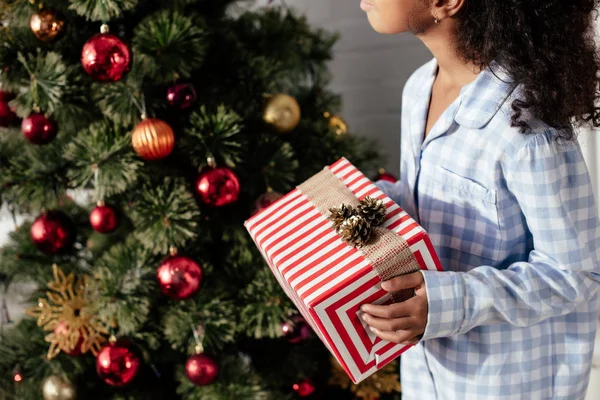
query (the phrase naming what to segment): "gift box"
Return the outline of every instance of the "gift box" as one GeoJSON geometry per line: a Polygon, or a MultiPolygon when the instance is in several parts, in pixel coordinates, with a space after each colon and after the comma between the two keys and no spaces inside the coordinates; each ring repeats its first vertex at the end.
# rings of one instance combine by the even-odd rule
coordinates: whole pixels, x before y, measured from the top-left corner
{"type": "Polygon", "coordinates": [[[342,158],[246,221],[245,226],[282,288],[315,332],[355,383],[360,382],[396,358],[410,347],[382,340],[373,334],[361,317],[360,306],[364,304],[388,304],[407,297],[407,293],[390,294],[381,288],[381,282],[390,278],[422,269],[443,270],[426,231],[346,159],[342,158]],[[373,203],[384,204],[383,218],[379,218],[378,226],[361,226],[364,220],[348,217],[335,225],[332,221],[332,208],[344,205],[357,211],[366,200],[373,203]],[[351,242],[345,229],[358,221],[360,228],[352,238],[366,234],[369,240],[351,242]]]}

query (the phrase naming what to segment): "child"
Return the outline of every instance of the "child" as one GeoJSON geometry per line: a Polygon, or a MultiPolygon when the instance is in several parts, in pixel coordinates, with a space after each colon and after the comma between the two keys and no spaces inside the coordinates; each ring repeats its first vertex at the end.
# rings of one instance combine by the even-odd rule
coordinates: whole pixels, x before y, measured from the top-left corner
{"type": "Polygon", "coordinates": [[[377,183],[429,232],[446,272],[423,271],[392,279],[383,285],[387,291],[415,288],[415,296],[405,302],[386,306],[364,305],[365,321],[379,337],[395,342],[417,344],[402,356],[403,399],[504,399],[584,399],[589,378],[598,311],[600,227],[591,182],[573,127],[585,124],[600,126],[600,109],[594,105],[600,94],[598,82],[599,60],[595,53],[591,21],[596,0],[362,0],[361,6],[376,32],[391,34],[409,31],[421,39],[435,57],[412,74],[404,89],[401,131],[401,179],[396,183],[377,183]]]}

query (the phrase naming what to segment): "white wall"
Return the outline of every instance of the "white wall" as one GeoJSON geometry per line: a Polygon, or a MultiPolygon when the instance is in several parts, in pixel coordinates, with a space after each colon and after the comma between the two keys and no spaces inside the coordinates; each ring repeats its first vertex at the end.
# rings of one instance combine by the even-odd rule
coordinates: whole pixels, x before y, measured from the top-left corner
{"type": "Polygon", "coordinates": [[[432,57],[430,52],[412,35],[387,36],[378,34],[371,29],[365,14],[359,7],[360,0],[287,0],[287,3],[308,16],[310,21],[319,26],[341,33],[342,36],[335,49],[335,58],[331,65],[334,75],[332,90],[343,94],[344,106],[343,116],[353,132],[376,139],[380,145],[380,152],[388,159],[384,165],[388,171],[397,174],[399,170],[400,126],[400,114],[402,89],[406,80],[414,70],[432,57]]]}

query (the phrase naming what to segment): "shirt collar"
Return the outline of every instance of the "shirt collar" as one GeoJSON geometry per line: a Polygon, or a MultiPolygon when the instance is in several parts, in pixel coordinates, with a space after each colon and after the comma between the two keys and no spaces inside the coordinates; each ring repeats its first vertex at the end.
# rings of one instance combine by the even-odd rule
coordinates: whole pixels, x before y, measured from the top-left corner
{"type": "MultiPolygon", "coordinates": [[[[497,62],[493,61],[480,73],[475,80],[463,87],[460,92],[458,101],[460,102],[453,119],[460,125],[467,128],[474,128],[479,129],[486,125],[497,113],[502,105],[511,94],[517,85],[512,79],[505,69],[500,66],[497,62]]],[[[438,67],[437,61],[434,57],[430,62],[427,78],[432,83],[438,67]]],[[[419,92],[422,96],[424,91],[419,92]]]]}

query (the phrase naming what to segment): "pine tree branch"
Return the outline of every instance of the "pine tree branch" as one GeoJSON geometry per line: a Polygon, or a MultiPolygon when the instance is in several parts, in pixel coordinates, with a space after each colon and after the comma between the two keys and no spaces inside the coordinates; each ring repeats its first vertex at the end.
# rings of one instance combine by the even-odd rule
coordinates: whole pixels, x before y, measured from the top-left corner
{"type": "Polygon", "coordinates": [[[93,277],[90,281],[91,300],[96,314],[106,326],[117,325],[119,335],[132,335],[139,330],[148,318],[151,304],[150,297],[156,290],[155,267],[151,264],[157,262],[143,247],[140,243],[134,240],[129,240],[124,244],[119,244],[107,252],[95,265],[93,277]]]}
{"type": "Polygon", "coordinates": [[[160,83],[171,82],[180,78],[189,78],[193,70],[197,68],[203,63],[207,44],[207,37],[205,24],[200,15],[185,16],[177,12],[161,11],[142,21],[135,29],[133,41],[134,52],[140,61],[139,67],[147,78],[160,83]]]}
{"type": "Polygon", "coordinates": [[[107,121],[101,121],[95,123],[85,130],[80,132],[67,146],[64,156],[72,165],[68,172],[68,176],[74,187],[84,187],[93,181],[96,174],[98,178],[96,193],[99,199],[122,193],[132,186],[137,181],[138,171],[143,165],[132,150],[131,143],[131,135],[123,130],[120,126],[107,121]]]}
{"type": "MultiPolygon", "coordinates": [[[[140,111],[136,106],[133,97],[137,99],[141,97],[139,86],[134,79],[129,76],[125,80],[108,85],[95,83],[92,87],[92,94],[96,103],[104,115],[116,124],[126,127],[133,127],[135,123],[140,120],[140,111]]],[[[134,68],[138,65],[138,61],[134,60],[134,68]]]]}
{"type": "Polygon", "coordinates": [[[136,235],[145,247],[155,254],[166,254],[170,246],[182,247],[190,240],[194,239],[197,235],[196,229],[200,215],[199,209],[193,195],[186,190],[187,186],[186,182],[180,179],[167,178],[162,181],[147,181],[142,185],[139,193],[134,202],[132,217],[136,230],[136,235]]]}
{"type": "Polygon", "coordinates": [[[240,153],[243,138],[239,134],[242,129],[242,120],[239,115],[232,111],[228,111],[225,107],[220,105],[215,113],[208,112],[205,106],[202,106],[198,112],[194,112],[190,118],[190,126],[185,131],[185,136],[178,146],[180,151],[188,154],[189,158],[198,168],[202,168],[206,166],[208,157],[217,159],[232,168],[241,160],[240,153]]]}
{"type": "Polygon", "coordinates": [[[84,17],[88,20],[95,21],[109,21],[109,20],[122,17],[124,12],[132,9],[137,5],[138,1],[136,0],[69,0],[71,4],[69,8],[73,10],[78,14],[84,17]]]}

